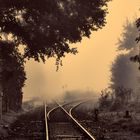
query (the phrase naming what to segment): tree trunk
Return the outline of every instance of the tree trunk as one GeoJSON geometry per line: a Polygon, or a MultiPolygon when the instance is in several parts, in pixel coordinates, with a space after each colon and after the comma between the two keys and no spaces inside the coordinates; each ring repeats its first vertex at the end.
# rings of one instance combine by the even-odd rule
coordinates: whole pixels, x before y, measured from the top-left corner
{"type": "Polygon", "coordinates": [[[2,56],[1,58],[2,54],[2,47],[0,45],[0,120],[2,120],[2,109],[3,111],[2,106],[2,100],[3,92],[2,79],[2,56]]]}

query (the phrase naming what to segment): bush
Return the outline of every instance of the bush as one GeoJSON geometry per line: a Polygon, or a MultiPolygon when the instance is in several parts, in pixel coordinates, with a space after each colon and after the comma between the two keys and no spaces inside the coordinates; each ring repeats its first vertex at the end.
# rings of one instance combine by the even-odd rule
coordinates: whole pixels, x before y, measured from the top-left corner
{"type": "Polygon", "coordinates": [[[101,97],[99,99],[99,108],[105,110],[103,109],[107,109],[111,107],[113,99],[112,101],[112,93],[108,90],[110,89],[105,89],[101,91],[101,97]]]}

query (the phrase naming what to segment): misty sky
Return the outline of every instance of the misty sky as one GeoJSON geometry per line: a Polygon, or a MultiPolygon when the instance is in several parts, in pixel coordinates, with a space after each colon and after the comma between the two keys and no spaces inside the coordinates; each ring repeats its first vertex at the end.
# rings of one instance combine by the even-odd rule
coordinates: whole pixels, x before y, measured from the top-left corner
{"type": "Polygon", "coordinates": [[[131,21],[135,19],[138,16],[140,16],[140,0],[114,0],[108,4],[109,12],[106,18],[107,22],[106,26],[101,30],[92,33],[90,39],[84,38],[82,42],[72,45],[72,47],[78,47],[79,54],[75,55],[67,55],[63,60],[63,67],[60,67],[58,72],[56,72],[55,59],[50,59],[46,61],[46,64],[35,62],[31,60],[26,64],[26,68],[27,78],[26,85],[24,88],[24,100],[28,99],[34,96],[39,96],[52,97],[61,94],[65,90],[93,90],[99,92],[108,86],[110,82],[110,67],[117,54],[117,42],[121,35],[123,28],[123,26],[128,18],[131,21]]]}

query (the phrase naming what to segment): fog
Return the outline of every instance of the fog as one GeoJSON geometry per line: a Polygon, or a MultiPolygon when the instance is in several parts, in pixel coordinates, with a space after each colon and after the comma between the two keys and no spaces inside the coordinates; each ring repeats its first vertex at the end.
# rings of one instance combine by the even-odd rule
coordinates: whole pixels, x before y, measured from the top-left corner
{"type": "Polygon", "coordinates": [[[24,92],[24,100],[27,100],[33,97],[38,96],[44,99],[50,99],[58,96],[62,96],[65,91],[70,91],[77,90],[86,92],[88,95],[88,91],[92,91],[93,95],[95,94],[99,95],[100,91],[105,88],[110,84],[110,78],[111,74],[110,69],[112,63],[115,59],[117,55],[117,47],[116,43],[118,42],[118,37],[119,39],[123,30],[123,26],[128,18],[131,22],[135,17],[140,15],[139,8],[140,4],[139,0],[114,0],[109,3],[109,13],[106,18],[107,22],[106,26],[101,30],[92,33],[90,39],[84,38],[81,43],[72,44],[73,47],[78,47],[79,54],[75,55],[67,55],[63,60],[63,66],[59,68],[58,72],[56,72],[55,60],[51,59],[47,60],[45,64],[41,63],[35,62],[31,60],[26,63],[26,68],[27,78],[26,85],[23,90],[24,92]]]}
{"type": "MultiPolygon", "coordinates": [[[[42,99],[47,100],[47,99],[62,98],[69,92],[69,93],[74,95],[74,97],[78,96],[78,94],[79,94],[84,97],[89,96],[92,94],[94,95],[95,93],[92,88],[93,87],[88,87],[87,85],[84,87],[75,88],[69,85],[72,83],[68,84],[68,82],[63,81],[62,76],[62,69],[64,68],[59,68],[59,71],[56,71],[55,60],[50,60],[54,62],[54,66],[53,67],[49,69],[42,63],[35,62],[32,60],[33,61],[29,61],[26,65],[27,76],[28,78],[26,82],[26,86],[24,88],[24,100],[28,100],[34,97],[42,97],[42,99]]],[[[80,80],[79,83],[76,83],[80,85],[80,80]]],[[[74,83],[76,82],[74,81],[73,81],[74,83]]]]}
{"type": "Polygon", "coordinates": [[[53,76],[48,70],[48,69],[45,64],[36,62],[32,60],[28,62],[27,61],[26,68],[27,74],[28,80],[27,78],[26,84],[24,88],[24,94],[26,99],[24,100],[27,100],[33,97],[41,97],[45,99],[48,98],[50,99],[53,98],[59,94],[63,93],[62,92],[62,88],[60,84],[59,85],[60,81],[61,74],[59,71],[59,73],[54,70],[53,76]]]}

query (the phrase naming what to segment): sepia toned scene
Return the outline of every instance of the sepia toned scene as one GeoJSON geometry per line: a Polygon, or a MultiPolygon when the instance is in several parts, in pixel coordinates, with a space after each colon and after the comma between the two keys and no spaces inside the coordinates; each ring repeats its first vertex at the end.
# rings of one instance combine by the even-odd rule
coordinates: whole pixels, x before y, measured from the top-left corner
{"type": "Polygon", "coordinates": [[[140,140],[140,0],[0,0],[0,140],[140,140]]]}

